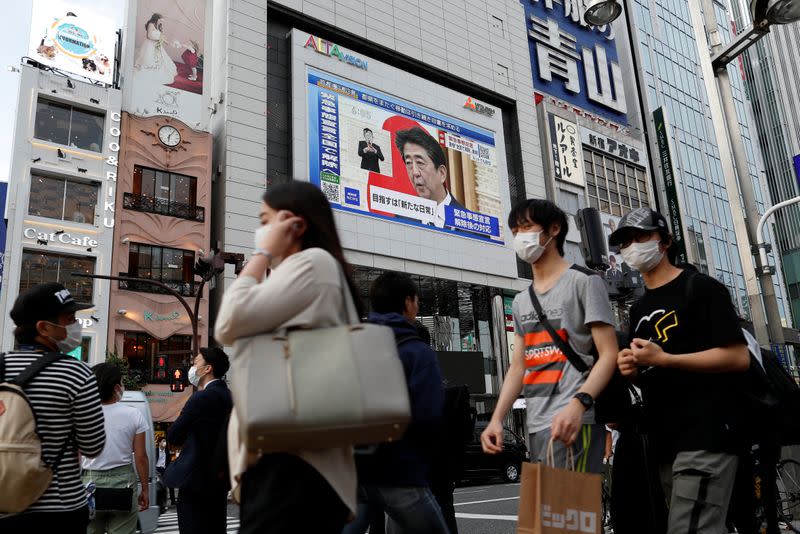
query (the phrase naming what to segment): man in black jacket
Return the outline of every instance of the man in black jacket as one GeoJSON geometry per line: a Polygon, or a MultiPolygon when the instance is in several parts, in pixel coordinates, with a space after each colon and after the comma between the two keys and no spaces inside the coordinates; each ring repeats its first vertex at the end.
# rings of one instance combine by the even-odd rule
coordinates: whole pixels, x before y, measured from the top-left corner
{"type": "Polygon", "coordinates": [[[385,511],[401,532],[413,532],[417,534],[446,534],[448,529],[441,511],[429,487],[428,476],[441,421],[444,396],[441,374],[435,352],[419,336],[414,324],[419,308],[417,289],[410,277],[402,273],[387,272],[378,277],[370,287],[370,299],[373,311],[369,317],[369,322],[388,326],[393,329],[398,343],[399,356],[403,366],[409,391],[412,420],[402,439],[392,443],[380,444],[374,454],[357,454],[359,484],[358,518],[344,529],[344,534],[364,534],[375,509],[385,511]]]}
{"type": "Polygon", "coordinates": [[[165,473],[165,482],[169,485],[180,489],[177,508],[180,533],[193,534],[202,533],[217,534],[227,532],[227,480],[220,472],[216,465],[217,447],[225,430],[228,418],[232,408],[232,396],[223,378],[230,366],[228,357],[221,348],[210,348],[201,348],[189,373],[189,381],[199,389],[187,402],[178,418],[166,433],[171,446],[182,446],[182,452],[165,473]]]}

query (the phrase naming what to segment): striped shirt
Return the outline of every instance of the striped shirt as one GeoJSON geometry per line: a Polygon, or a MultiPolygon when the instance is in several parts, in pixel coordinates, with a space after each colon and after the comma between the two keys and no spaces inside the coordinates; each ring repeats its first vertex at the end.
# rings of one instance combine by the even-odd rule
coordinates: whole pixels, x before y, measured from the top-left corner
{"type": "MultiPolygon", "coordinates": [[[[81,480],[77,452],[88,457],[95,457],[101,453],[105,444],[104,419],[95,375],[86,364],[70,357],[55,361],[37,374],[24,389],[32,405],[36,416],[45,460],[49,465],[55,461],[65,442],[71,434],[75,437],[67,446],[61,460],[54,470],[54,476],[49,489],[26,511],[49,512],[61,512],[77,510],[87,504],[85,489],[81,480]]],[[[35,352],[16,352],[5,354],[5,381],[13,379],[42,354],[35,352]]]]}

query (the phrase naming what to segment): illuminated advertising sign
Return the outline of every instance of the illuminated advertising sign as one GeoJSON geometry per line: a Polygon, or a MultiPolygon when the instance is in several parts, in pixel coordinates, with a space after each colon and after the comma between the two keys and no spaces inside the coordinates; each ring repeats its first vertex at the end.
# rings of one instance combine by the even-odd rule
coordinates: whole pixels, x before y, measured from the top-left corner
{"type": "Polygon", "coordinates": [[[309,169],[311,182],[320,187],[335,209],[494,243],[503,244],[502,209],[494,133],[443,114],[310,68],[307,74],[307,99],[309,126],[309,169]]]}
{"type": "Polygon", "coordinates": [[[615,43],[615,34],[611,25],[596,27],[588,26],[583,20],[584,2],[573,0],[564,0],[559,3],[552,0],[521,0],[524,7],[529,39],[529,51],[531,60],[534,88],[592,113],[604,116],[619,124],[627,125],[627,110],[622,75],[615,43]]]}
{"type": "Polygon", "coordinates": [[[33,8],[28,56],[42,64],[62,71],[86,77],[99,82],[111,85],[113,81],[116,41],[116,32],[112,21],[95,15],[86,7],[81,7],[56,0],[35,0],[33,8]]]}
{"type": "Polygon", "coordinates": [[[162,115],[176,118],[192,126],[197,126],[206,118],[207,110],[203,100],[204,82],[208,75],[206,50],[204,37],[205,33],[206,0],[174,0],[168,3],[161,0],[138,0],[134,38],[132,109],[135,114],[141,116],[162,115]]]}

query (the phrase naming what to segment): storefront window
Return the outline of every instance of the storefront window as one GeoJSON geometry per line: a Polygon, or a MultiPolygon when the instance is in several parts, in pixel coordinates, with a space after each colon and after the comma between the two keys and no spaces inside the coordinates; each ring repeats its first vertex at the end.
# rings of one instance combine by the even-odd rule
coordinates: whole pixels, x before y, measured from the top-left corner
{"type": "Polygon", "coordinates": [[[93,298],[93,288],[94,284],[92,279],[75,278],[70,275],[76,272],[94,274],[95,270],[95,258],[74,256],[29,250],[24,250],[22,256],[22,266],[19,291],[23,292],[35,285],[48,282],[61,282],[78,302],[91,303],[93,298]]]}
{"type": "Polygon", "coordinates": [[[80,223],[94,224],[99,187],[97,183],[84,183],[60,178],[32,175],[29,202],[29,215],[44,217],[80,223]]]}
{"type": "MultiPolygon", "coordinates": [[[[129,266],[128,275],[132,277],[157,280],[166,284],[183,295],[190,296],[194,295],[194,277],[193,268],[195,256],[194,251],[132,243],[129,252],[129,266]]],[[[161,292],[158,287],[147,284],[136,284],[129,282],[124,288],[147,292],[161,292]]]]}
{"type": "Polygon", "coordinates": [[[63,103],[41,98],[37,101],[36,119],[34,137],[46,141],[77,148],[97,152],[102,152],[104,118],[103,114],[71,106],[63,103]]]}
{"type": "Polygon", "coordinates": [[[180,366],[187,367],[191,365],[191,336],[185,335],[174,335],[164,340],[160,340],[144,332],[125,332],[123,344],[123,357],[127,360],[131,372],[139,375],[146,381],[150,383],[169,383],[169,371],[180,366]],[[157,373],[158,358],[164,358],[167,372],[165,378],[158,378],[157,373]]]}

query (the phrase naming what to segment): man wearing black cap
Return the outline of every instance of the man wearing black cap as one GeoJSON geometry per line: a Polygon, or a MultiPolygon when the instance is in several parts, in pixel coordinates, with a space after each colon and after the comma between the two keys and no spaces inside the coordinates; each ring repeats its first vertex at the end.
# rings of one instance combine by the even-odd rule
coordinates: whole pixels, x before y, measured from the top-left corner
{"type": "Polygon", "coordinates": [[[738,464],[737,456],[744,447],[745,422],[741,419],[744,371],[749,367],[748,351],[729,292],[720,282],[708,276],[674,266],[674,240],[662,215],[648,208],[639,208],[625,215],[609,239],[610,247],[619,247],[621,256],[630,267],[640,271],[646,286],[646,293],[630,310],[630,346],[619,351],[618,366],[623,375],[636,379],[643,392],[651,438],[659,462],[662,486],[670,502],[668,532],[725,532],[725,521],[738,464]]]}
{"type": "Polygon", "coordinates": [[[220,455],[218,447],[223,441],[227,421],[232,408],[231,394],[223,378],[230,366],[228,357],[221,348],[213,347],[200,349],[189,372],[189,380],[198,390],[187,402],[178,418],[168,430],[166,435],[170,445],[183,447],[180,455],[165,472],[164,478],[166,485],[179,488],[177,511],[179,528],[182,533],[196,534],[200,533],[219,534],[227,531],[227,503],[228,481],[217,460],[220,455]]]}
{"type": "MultiPolygon", "coordinates": [[[[85,533],[89,520],[86,492],[81,482],[78,454],[91,458],[100,454],[105,446],[104,419],[95,376],[87,365],[65,354],[79,346],[82,340],[80,324],[76,321],[75,312],[93,307],[77,303],[61,283],[48,283],[35,286],[17,298],[10,314],[16,325],[14,333],[18,349],[0,357],[0,382],[11,382],[27,369],[39,369],[22,387],[31,404],[36,417],[38,434],[42,444],[42,459],[54,468],[52,482],[46,491],[21,514],[0,519],[0,532],[34,532],[85,533]]],[[[25,488],[4,487],[1,491],[24,491],[25,488]]]]}

